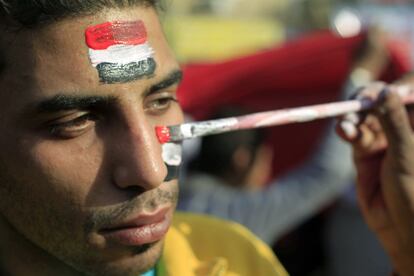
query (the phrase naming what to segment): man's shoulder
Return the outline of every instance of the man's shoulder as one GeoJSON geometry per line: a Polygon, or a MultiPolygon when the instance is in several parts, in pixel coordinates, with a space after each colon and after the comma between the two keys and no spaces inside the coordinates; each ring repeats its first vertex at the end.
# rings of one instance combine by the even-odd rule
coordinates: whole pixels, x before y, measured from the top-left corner
{"type": "MultiPolygon", "coordinates": [[[[193,267],[219,267],[229,272],[223,275],[286,275],[286,273],[268,246],[258,239],[248,230],[239,224],[206,215],[177,212],[174,217],[173,225],[167,237],[166,244],[166,254],[171,256],[166,258],[175,259],[170,254],[178,255],[191,261],[193,267]]],[[[199,274],[202,275],[211,275],[209,274],[199,274]]]]}

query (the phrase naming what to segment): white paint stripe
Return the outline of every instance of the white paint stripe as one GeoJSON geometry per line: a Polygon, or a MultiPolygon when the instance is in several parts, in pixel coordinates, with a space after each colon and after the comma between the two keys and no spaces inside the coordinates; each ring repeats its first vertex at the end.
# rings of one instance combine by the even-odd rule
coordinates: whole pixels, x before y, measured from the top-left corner
{"type": "Polygon", "coordinates": [[[182,146],[181,144],[173,143],[166,143],[162,145],[162,157],[164,162],[168,165],[173,166],[177,166],[181,165],[182,159],[182,146]]]}
{"type": "Polygon", "coordinates": [[[115,45],[111,46],[104,50],[96,50],[89,48],[89,54],[92,65],[95,67],[99,64],[105,62],[110,63],[123,64],[127,64],[133,62],[137,62],[145,60],[153,56],[154,50],[150,46],[148,42],[144,44],[136,45],[115,45]]]}

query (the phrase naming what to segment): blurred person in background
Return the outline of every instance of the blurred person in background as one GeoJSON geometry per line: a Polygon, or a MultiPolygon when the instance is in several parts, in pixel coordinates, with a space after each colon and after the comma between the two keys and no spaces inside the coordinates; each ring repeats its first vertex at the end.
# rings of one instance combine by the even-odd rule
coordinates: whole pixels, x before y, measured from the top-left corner
{"type": "MultiPolygon", "coordinates": [[[[178,205],[178,209],[188,211],[211,214],[219,217],[236,221],[246,226],[267,243],[272,244],[283,234],[327,204],[347,186],[353,176],[352,162],[348,146],[338,139],[331,124],[319,147],[309,159],[304,164],[267,185],[272,169],[272,152],[266,144],[262,130],[251,130],[204,137],[201,142],[200,153],[194,162],[197,170],[193,171],[181,186],[181,195],[178,205]]],[[[225,110],[218,113],[218,117],[226,117],[240,115],[240,110],[225,110]]],[[[345,97],[350,95],[341,95],[345,97]]]]}

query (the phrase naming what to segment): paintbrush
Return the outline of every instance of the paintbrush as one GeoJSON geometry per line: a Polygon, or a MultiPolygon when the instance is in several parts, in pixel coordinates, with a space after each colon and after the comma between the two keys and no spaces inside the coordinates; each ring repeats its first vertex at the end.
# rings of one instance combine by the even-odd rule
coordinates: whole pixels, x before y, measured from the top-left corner
{"type": "MultiPolygon", "coordinates": [[[[162,144],[170,142],[179,142],[188,139],[237,130],[248,129],[282,125],[294,123],[314,121],[313,120],[338,116],[350,113],[359,112],[371,109],[375,105],[375,100],[367,98],[336,102],[293,108],[283,109],[257,113],[236,117],[196,122],[170,126],[160,126],[156,127],[156,133],[159,140],[162,144]]],[[[410,86],[406,85],[397,87],[397,92],[401,97],[404,104],[414,104],[414,89],[410,86]]]]}

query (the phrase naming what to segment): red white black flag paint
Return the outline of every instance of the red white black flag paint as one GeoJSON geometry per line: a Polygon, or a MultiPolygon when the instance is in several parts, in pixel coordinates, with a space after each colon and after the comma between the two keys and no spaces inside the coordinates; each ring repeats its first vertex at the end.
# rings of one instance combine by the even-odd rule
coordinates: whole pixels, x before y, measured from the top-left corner
{"type": "Polygon", "coordinates": [[[163,160],[167,167],[168,171],[167,177],[166,177],[165,181],[169,181],[173,180],[178,179],[179,176],[179,172],[182,161],[182,144],[180,143],[166,143],[162,145],[162,156],[163,160]]]}
{"type": "Polygon", "coordinates": [[[87,28],[85,34],[87,46],[89,47],[89,54],[92,64],[98,71],[99,77],[101,82],[109,84],[130,82],[153,74],[156,68],[156,64],[153,56],[154,52],[148,42],[146,29],[143,21],[117,21],[113,22],[108,22],[93,26],[87,28]]]}

